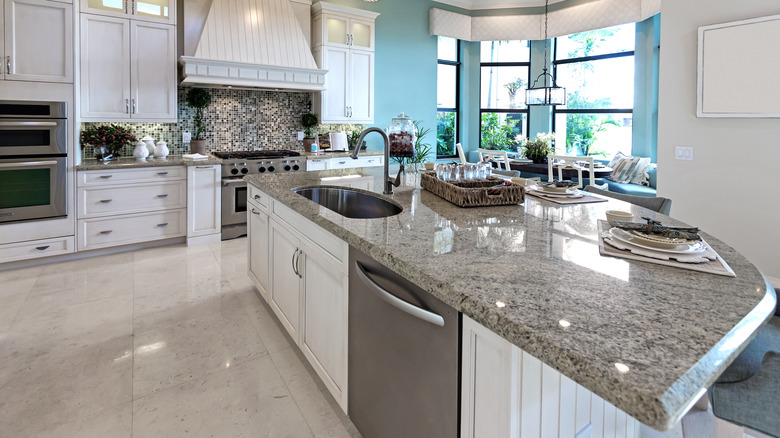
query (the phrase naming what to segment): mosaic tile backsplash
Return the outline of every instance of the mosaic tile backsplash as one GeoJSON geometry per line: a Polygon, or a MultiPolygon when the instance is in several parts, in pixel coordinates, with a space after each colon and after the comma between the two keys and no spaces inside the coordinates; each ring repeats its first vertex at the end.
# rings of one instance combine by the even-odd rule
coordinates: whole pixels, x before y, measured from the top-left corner
{"type": "MultiPolygon", "coordinates": [[[[220,89],[210,89],[213,101],[204,111],[204,121],[206,125],[206,137],[209,141],[207,148],[208,152],[219,151],[279,149],[303,150],[302,142],[297,140],[297,132],[304,130],[299,121],[302,114],[311,110],[311,93],[301,92],[284,92],[261,90],[220,89]]],[[[182,144],[182,133],[188,131],[194,134],[194,109],[187,106],[185,96],[187,88],[181,86],[178,90],[178,123],[117,123],[128,128],[139,138],[149,135],[157,141],[162,140],[166,141],[172,155],[189,154],[188,145],[182,144]]],[[[362,130],[363,125],[319,125],[318,132],[362,130]]],[[[82,156],[90,159],[94,154],[91,146],[85,146],[82,156]]],[[[132,156],[134,145],[123,148],[122,156],[132,156]]],[[[84,123],[89,126],[95,123],[84,123]]]]}

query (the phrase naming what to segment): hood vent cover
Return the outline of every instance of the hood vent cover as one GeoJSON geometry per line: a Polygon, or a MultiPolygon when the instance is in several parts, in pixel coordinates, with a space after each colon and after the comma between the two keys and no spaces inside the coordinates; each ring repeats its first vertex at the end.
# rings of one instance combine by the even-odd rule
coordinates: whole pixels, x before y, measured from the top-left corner
{"type": "Polygon", "coordinates": [[[302,31],[296,20],[293,9],[288,0],[213,0],[193,56],[182,56],[179,61],[182,71],[182,84],[267,88],[296,91],[324,91],[324,78],[326,71],[318,69],[302,31]]]}

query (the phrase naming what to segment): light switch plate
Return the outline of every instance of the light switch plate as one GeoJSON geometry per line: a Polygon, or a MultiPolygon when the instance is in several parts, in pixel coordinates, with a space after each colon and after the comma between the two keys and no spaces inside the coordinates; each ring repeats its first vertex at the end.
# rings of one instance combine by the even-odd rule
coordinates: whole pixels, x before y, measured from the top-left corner
{"type": "Polygon", "coordinates": [[[298,131],[297,134],[297,138],[299,141],[304,139],[304,132],[302,131],[298,131]]]}
{"type": "Polygon", "coordinates": [[[191,133],[189,132],[183,132],[182,135],[182,142],[186,144],[191,142],[191,133]]]}
{"type": "Polygon", "coordinates": [[[675,160],[693,160],[693,147],[679,146],[675,146],[675,160]]]}

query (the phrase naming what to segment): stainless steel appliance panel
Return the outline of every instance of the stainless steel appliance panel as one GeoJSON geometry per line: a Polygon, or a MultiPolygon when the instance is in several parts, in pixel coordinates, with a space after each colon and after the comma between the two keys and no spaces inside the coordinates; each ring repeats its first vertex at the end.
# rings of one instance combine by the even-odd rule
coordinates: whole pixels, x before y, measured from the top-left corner
{"type": "Polygon", "coordinates": [[[243,179],[239,178],[232,179],[222,178],[222,203],[221,207],[222,229],[222,239],[226,240],[243,236],[247,234],[247,184],[243,179]]]}
{"type": "Polygon", "coordinates": [[[453,438],[459,436],[459,385],[460,333],[461,317],[457,311],[357,250],[350,248],[349,269],[348,365],[349,417],[363,436],[372,438],[395,437],[453,438]]]}
{"type": "Polygon", "coordinates": [[[67,119],[60,119],[41,120],[37,119],[10,119],[0,118],[0,156],[60,155],[67,154],[67,119]]]}
{"type": "Polygon", "coordinates": [[[67,215],[66,195],[66,173],[67,161],[66,157],[51,157],[29,158],[12,158],[0,159],[0,223],[25,220],[41,219],[58,217],[67,215]]]}
{"type": "Polygon", "coordinates": [[[0,118],[67,118],[67,106],[65,102],[29,101],[16,101],[4,100],[0,102],[0,118]]]}

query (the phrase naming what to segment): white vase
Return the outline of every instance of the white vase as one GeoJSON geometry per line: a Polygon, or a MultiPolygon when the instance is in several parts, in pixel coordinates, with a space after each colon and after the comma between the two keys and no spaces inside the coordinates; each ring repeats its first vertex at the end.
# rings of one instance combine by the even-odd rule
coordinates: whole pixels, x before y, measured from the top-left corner
{"type": "Polygon", "coordinates": [[[155,155],[155,143],[153,138],[148,135],[146,135],[140,140],[144,142],[145,142],[148,152],[148,156],[151,157],[155,155]]]}
{"type": "Polygon", "coordinates": [[[147,144],[143,141],[139,141],[136,146],[133,152],[133,156],[138,160],[142,160],[146,159],[149,155],[147,144]]]}
{"type": "Polygon", "coordinates": [[[161,158],[163,159],[169,155],[169,150],[165,141],[161,140],[159,141],[158,141],[156,145],[154,154],[156,158],[161,158]]]}

